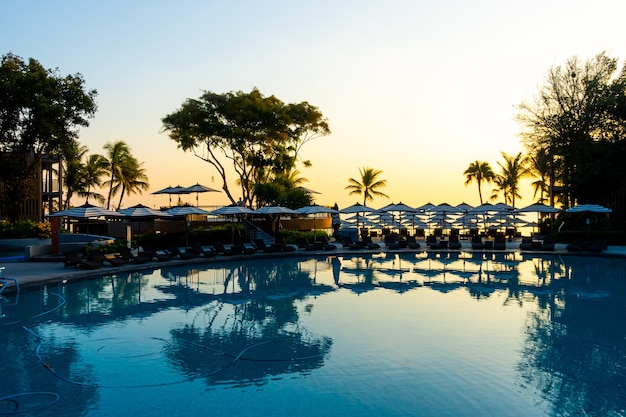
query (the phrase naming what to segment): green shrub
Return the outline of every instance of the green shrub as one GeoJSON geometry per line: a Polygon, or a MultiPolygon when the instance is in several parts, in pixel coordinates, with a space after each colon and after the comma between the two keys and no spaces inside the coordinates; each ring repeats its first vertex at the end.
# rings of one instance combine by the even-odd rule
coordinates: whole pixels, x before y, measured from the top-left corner
{"type": "Polygon", "coordinates": [[[11,223],[5,220],[0,220],[0,239],[15,239],[32,238],[45,239],[51,237],[51,230],[50,223],[44,222],[20,221],[22,222],[11,223]]]}

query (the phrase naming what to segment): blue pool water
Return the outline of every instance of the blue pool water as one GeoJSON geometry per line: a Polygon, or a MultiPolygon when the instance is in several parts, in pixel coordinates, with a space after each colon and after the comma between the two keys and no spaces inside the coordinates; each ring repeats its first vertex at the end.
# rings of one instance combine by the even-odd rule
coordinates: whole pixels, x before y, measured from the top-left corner
{"type": "Polygon", "coordinates": [[[139,415],[144,416],[336,416],[626,416],[626,260],[567,256],[523,257],[519,254],[460,254],[387,254],[252,260],[190,266],[166,266],[158,269],[48,285],[22,292],[18,301],[10,298],[2,302],[0,321],[0,415],[73,416],[139,415]]]}

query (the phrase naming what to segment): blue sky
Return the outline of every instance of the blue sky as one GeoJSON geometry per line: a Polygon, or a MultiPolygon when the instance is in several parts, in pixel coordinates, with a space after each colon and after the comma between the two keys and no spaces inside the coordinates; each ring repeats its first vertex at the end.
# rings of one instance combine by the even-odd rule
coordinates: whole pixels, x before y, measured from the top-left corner
{"type": "MultiPolygon", "coordinates": [[[[206,89],[214,92],[249,91],[256,86],[264,95],[274,95],[286,102],[306,101],[318,107],[328,119],[333,134],[304,146],[302,155],[313,162],[313,168],[300,168],[308,187],[319,192],[317,203],[346,206],[360,199],[345,192],[348,177],[358,177],[358,167],[368,166],[382,170],[390,199],[376,199],[371,205],[378,207],[398,200],[417,207],[427,201],[478,204],[476,186],[465,187],[462,172],[475,159],[487,161],[497,170],[501,150],[513,155],[522,150],[517,134],[520,130],[514,119],[517,103],[531,99],[551,66],[559,65],[575,54],[584,60],[602,51],[621,60],[626,58],[623,30],[626,3],[620,0],[580,1],[389,1],[328,1],[306,2],[282,1],[103,1],[23,1],[1,1],[0,52],[35,58],[48,68],[58,68],[61,74],[82,72],[89,88],[97,88],[99,109],[89,128],[81,130],[80,141],[96,154],[107,141],[125,140],[148,171],[152,192],[170,185],[189,185],[199,182],[218,189],[222,186],[208,164],[181,150],[161,130],[161,118],[176,109],[187,97],[197,97],[206,89]]],[[[146,194],[127,199],[125,206],[140,202],[154,207],[167,203],[167,197],[146,194]]],[[[211,193],[199,196],[202,206],[228,203],[222,194],[211,193]]],[[[532,190],[526,185],[520,206],[532,203],[532,190]]]]}

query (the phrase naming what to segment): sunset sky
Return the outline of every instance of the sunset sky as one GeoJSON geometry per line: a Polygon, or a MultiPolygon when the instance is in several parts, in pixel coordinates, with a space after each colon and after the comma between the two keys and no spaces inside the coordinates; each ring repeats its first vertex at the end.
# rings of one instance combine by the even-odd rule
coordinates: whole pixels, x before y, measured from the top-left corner
{"type": "MultiPolygon", "coordinates": [[[[89,128],[82,129],[79,141],[93,153],[102,153],[105,142],[124,140],[147,170],[151,191],[125,199],[125,206],[141,203],[156,207],[167,204],[167,197],[149,194],[168,185],[202,184],[221,189],[219,178],[210,165],[179,149],[162,130],[161,118],[177,109],[186,98],[198,98],[204,89],[218,93],[258,89],[265,95],[274,95],[286,103],[306,101],[318,107],[328,119],[333,134],[305,145],[301,156],[314,162],[312,168],[299,168],[320,204],[346,206],[363,199],[346,192],[347,178],[359,176],[358,167],[367,166],[382,170],[388,186],[383,190],[391,199],[374,199],[373,207],[401,201],[413,206],[441,202],[478,204],[477,185],[465,186],[463,172],[473,160],[488,161],[497,172],[502,151],[513,155],[520,151],[519,128],[514,119],[518,103],[531,100],[550,68],[577,54],[583,61],[603,51],[623,62],[626,56],[623,27],[626,5],[623,0],[573,1],[531,0],[523,2],[478,0],[408,1],[184,1],[0,1],[0,54],[11,52],[25,59],[34,57],[46,68],[58,68],[61,75],[82,73],[89,89],[98,89],[98,111],[89,128]]],[[[224,193],[200,194],[200,205],[209,206],[228,204],[224,193]]],[[[523,200],[515,205],[524,206],[534,202],[528,181],[522,188],[523,200]]],[[[231,176],[233,195],[240,195],[231,176]]],[[[195,195],[183,199],[195,204],[195,195]]]]}

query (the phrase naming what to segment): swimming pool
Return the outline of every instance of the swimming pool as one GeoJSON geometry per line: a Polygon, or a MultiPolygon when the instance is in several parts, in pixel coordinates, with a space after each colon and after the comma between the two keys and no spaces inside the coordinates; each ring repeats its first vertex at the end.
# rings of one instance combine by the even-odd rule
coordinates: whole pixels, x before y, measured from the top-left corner
{"type": "Polygon", "coordinates": [[[626,415],[626,260],[571,256],[523,257],[519,254],[444,253],[345,255],[281,259],[253,258],[248,261],[184,266],[162,266],[158,269],[48,285],[23,291],[16,304],[3,303],[0,321],[1,350],[0,415],[99,416],[124,415],[159,416],[270,416],[321,416],[344,415],[375,416],[622,416],[626,415]]]}

